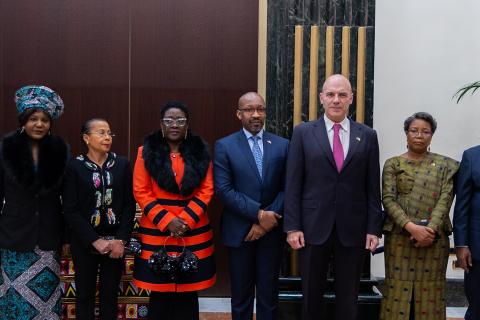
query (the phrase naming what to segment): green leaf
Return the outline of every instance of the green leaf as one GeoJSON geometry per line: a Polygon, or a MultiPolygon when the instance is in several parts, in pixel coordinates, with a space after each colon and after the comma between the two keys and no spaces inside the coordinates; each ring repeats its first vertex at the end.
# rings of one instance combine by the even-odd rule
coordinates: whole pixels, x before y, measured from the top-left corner
{"type": "Polygon", "coordinates": [[[478,81],[467,85],[458,90],[454,95],[453,98],[457,97],[457,105],[460,101],[465,95],[466,94],[471,91],[472,96],[480,87],[480,81],[478,81]]]}

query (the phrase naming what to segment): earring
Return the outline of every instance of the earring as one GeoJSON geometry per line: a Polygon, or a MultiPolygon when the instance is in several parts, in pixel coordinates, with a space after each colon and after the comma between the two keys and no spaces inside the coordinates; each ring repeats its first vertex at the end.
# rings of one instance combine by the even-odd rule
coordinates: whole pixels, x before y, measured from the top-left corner
{"type": "Polygon", "coordinates": [[[164,132],[162,127],[161,129],[162,137],[165,138],[164,132]]]}
{"type": "Polygon", "coordinates": [[[184,140],[188,139],[187,138],[188,132],[188,126],[186,129],[184,140]]]}
{"type": "Polygon", "coordinates": [[[51,131],[49,129],[48,133],[49,137],[51,135],[51,131]]]}
{"type": "Polygon", "coordinates": [[[20,134],[24,133],[25,129],[25,128],[23,125],[20,132],[20,134]]]}

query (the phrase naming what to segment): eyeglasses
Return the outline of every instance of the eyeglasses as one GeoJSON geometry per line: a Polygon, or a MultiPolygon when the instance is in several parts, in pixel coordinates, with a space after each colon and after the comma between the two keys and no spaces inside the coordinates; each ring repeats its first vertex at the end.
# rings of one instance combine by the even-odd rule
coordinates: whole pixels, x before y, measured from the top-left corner
{"type": "Polygon", "coordinates": [[[416,136],[431,136],[432,134],[432,132],[430,131],[420,131],[416,129],[409,129],[408,131],[411,135],[416,136]]]}
{"type": "Polygon", "coordinates": [[[246,108],[238,108],[239,111],[244,112],[248,114],[252,115],[256,112],[255,111],[259,114],[265,114],[266,110],[266,108],[264,107],[248,107],[246,108]]]}
{"type": "Polygon", "coordinates": [[[181,127],[185,126],[187,123],[187,118],[183,117],[181,118],[164,118],[163,117],[162,122],[166,127],[170,127],[174,125],[181,127]]]}
{"type": "Polygon", "coordinates": [[[324,92],[324,96],[329,99],[334,99],[336,95],[340,99],[345,99],[349,98],[351,94],[347,92],[341,92],[337,93],[331,92],[326,92],[325,94],[324,92]]]}
{"type": "Polygon", "coordinates": [[[88,132],[88,134],[95,134],[103,138],[103,137],[107,137],[108,136],[112,138],[115,137],[115,134],[109,131],[108,132],[102,131],[97,131],[93,132],[88,132]]]}

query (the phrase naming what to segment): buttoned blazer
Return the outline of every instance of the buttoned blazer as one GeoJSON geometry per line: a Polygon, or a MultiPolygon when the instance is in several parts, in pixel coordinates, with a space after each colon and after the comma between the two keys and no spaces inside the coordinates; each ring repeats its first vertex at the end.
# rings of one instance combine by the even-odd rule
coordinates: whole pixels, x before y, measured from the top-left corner
{"type": "Polygon", "coordinates": [[[321,245],[327,240],[334,227],[341,242],[345,246],[364,246],[367,233],[381,236],[382,221],[380,187],[379,150],[376,132],[368,127],[350,120],[350,131],[349,148],[341,172],[337,171],[331,147],[328,139],[324,118],[315,121],[302,124],[295,128],[290,144],[287,164],[284,231],[291,231],[296,230],[304,232],[305,240],[308,244],[321,245]]]}
{"type": "MultiPolygon", "coordinates": [[[[265,131],[263,135],[263,156],[262,177],[260,177],[250,146],[244,132],[241,130],[217,141],[215,145],[214,172],[215,191],[223,205],[221,221],[221,234],[223,243],[227,246],[239,247],[243,242],[253,223],[258,223],[257,217],[259,209],[272,210],[283,216],[284,200],[284,181],[288,148],[288,140],[265,131]]],[[[281,226],[266,235],[266,237],[279,238],[282,234],[281,226]]]]}

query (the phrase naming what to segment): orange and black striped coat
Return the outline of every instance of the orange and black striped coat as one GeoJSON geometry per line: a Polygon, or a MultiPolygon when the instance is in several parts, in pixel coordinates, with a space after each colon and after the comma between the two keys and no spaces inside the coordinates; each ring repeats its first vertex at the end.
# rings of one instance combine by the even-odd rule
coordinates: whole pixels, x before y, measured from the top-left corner
{"type": "Polygon", "coordinates": [[[214,193],[212,167],[205,143],[198,137],[190,134],[188,139],[183,142],[179,153],[171,153],[168,146],[158,132],[146,138],[144,146],[139,148],[134,170],[133,186],[135,198],[144,212],[140,221],[139,233],[142,246],[142,255],[135,260],[134,275],[134,282],[136,286],[153,291],[168,292],[180,292],[201,290],[211,287],[214,283],[216,278],[215,273],[213,234],[207,214],[207,207],[214,193]],[[167,276],[157,275],[149,267],[147,262],[152,253],[158,250],[165,244],[168,252],[180,252],[184,246],[181,239],[171,237],[167,227],[174,217],[178,217],[184,220],[188,225],[190,230],[185,233],[184,239],[186,247],[196,254],[199,259],[199,271],[186,278],[181,278],[173,282],[167,276]]]}

